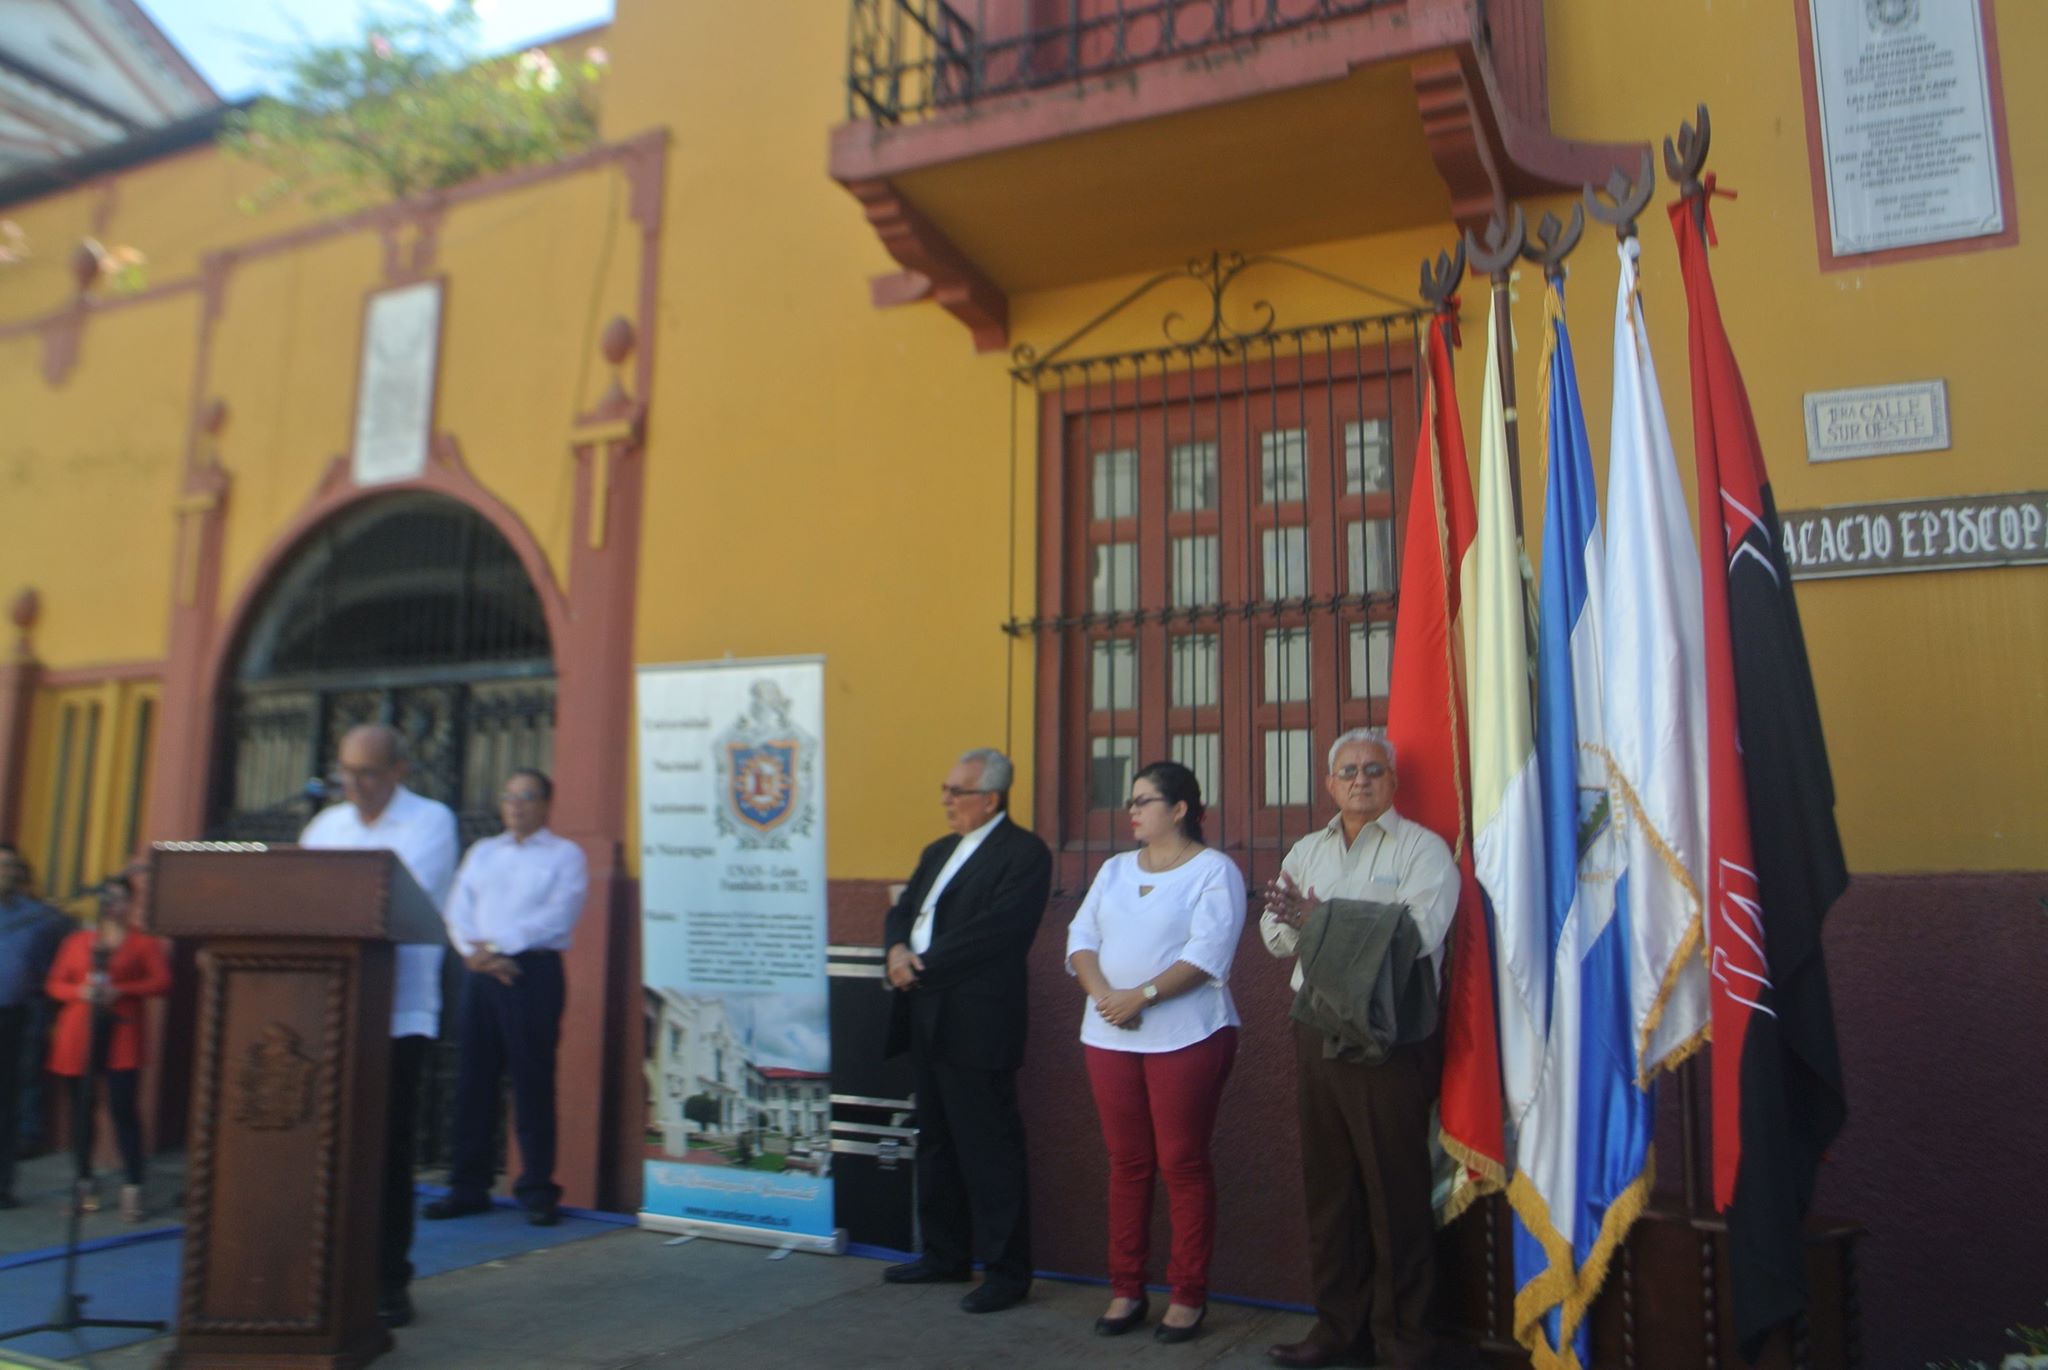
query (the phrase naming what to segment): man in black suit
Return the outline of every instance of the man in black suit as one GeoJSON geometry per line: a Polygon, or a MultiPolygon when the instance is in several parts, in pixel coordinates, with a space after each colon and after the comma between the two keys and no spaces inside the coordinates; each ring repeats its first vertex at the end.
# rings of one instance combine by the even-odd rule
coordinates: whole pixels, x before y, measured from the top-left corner
{"type": "Polygon", "coordinates": [[[980,748],[961,757],[941,785],[950,835],[930,844],[886,921],[887,975],[895,994],[886,1053],[912,1050],[917,1094],[919,1211],[924,1251],[916,1261],[887,1268],[888,1283],[964,1282],[972,1278],[972,1259],[984,1264],[984,1282],[960,1301],[966,1312],[997,1312],[1025,1299],[1032,1275],[1024,1130],[1014,1090],[1026,1038],[1026,961],[1051,889],[1051,855],[1044,842],[1006,818],[1013,765],[1000,751],[980,748]]]}

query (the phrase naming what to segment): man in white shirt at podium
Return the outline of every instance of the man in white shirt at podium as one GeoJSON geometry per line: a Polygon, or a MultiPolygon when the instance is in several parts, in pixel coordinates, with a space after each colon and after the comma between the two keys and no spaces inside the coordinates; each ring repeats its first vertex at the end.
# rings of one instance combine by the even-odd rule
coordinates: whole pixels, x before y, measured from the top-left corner
{"type": "MultiPolygon", "coordinates": [[[[439,912],[446,903],[460,850],[455,814],[445,805],[415,793],[403,785],[407,770],[403,737],[386,725],[364,725],[351,729],[340,742],[337,765],[344,801],[319,812],[301,833],[300,844],[308,848],[389,850],[397,856],[439,912]]],[[[408,1289],[413,1270],[408,1255],[413,1233],[413,1162],[418,1082],[439,1027],[443,945],[406,945],[396,947],[378,1313],[387,1327],[402,1327],[414,1317],[408,1289]]]]}

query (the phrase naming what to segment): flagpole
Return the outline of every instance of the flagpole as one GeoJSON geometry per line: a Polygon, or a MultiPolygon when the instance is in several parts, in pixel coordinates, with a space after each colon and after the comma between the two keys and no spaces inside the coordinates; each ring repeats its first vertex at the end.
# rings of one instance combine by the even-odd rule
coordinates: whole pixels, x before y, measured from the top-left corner
{"type": "MultiPolygon", "coordinates": [[[[1708,191],[1699,178],[1708,154],[1711,132],[1707,106],[1703,102],[1696,106],[1697,126],[1682,121],[1675,139],[1666,137],[1663,146],[1667,176],[1678,187],[1681,200],[1686,202],[1703,251],[1707,243],[1707,211],[1708,191]]],[[[1703,1130],[1697,1055],[1684,1061],[1679,1069],[1685,1201],[1688,1213],[1697,1215],[1710,1211],[1705,1195],[1706,1152],[1703,1130]]]]}
{"type": "Polygon", "coordinates": [[[1520,205],[1513,206],[1505,222],[1497,212],[1489,220],[1484,244],[1469,228],[1465,236],[1466,253],[1475,271],[1488,273],[1492,286],[1490,306],[1494,314],[1497,357],[1501,382],[1505,427],[1506,451],[1516,539],[1523,539],[1525,527],[1519,453],[1517,407],[1511,318],[1509,308],[1509,289],[1513,264],[1522,256],[1526,239],[1526,221],[1520,205]]]}

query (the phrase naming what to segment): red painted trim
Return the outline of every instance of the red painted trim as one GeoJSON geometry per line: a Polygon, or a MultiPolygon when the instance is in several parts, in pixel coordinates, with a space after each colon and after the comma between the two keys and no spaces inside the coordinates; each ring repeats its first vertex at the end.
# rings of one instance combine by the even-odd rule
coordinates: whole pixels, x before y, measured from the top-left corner
{"type": "Polygon", "coordinates": [[[1995,0],[1980,0],[1987,89],[1997,161],[1997,176],[2006,227],[1999,233],[1943,242],[1914,245],[1868,253],[1837,255],[1833,249],[1818,91],[1814,73],[1815,50],[1810,13],[1805,0],[1792,0],[1795,24],[1819,268],[1823,272],[1853,270],[2016,246],[2019,241],[2019,227],[1995,15],[1995,0]]]}
{"type": "MultiPolygon", "coordinates": [[[[978,352],[998,351],[1008,343],[1007,297],[934,225],[923,216],[886,179],[852,183],[846,187],[860,202],[883,247],[914,276],[923,281],[930,296],[969,327],[978,352]]],[[[886,289],[875,301],[882,304],[888,296],[886,289]]]]}
{"type": "Polygon", "coordinates": [[[198,289],[203,282],[197,275],[175,279],[129,294],[100,297],[85,296],[46,314],[29,319],[0,323],[0,339],[46,330],[76,315],[96,316],[115,312],[141,304],[157,302],[198,289]]]}
{"type": "Polygon", "coordinates": [[[220,255],[238,263],[287,251],[340,234],[417,219],[426,213],[520,189],[619,162],[625,163],[665,151],[669,135],[664,127],[592,149],[576,156],[541,166],[521,168],[401,200],[365,208],[339,218],[312,223],[266,238],[222,248],[220,255]]]}
{"type": "Polygon", "coordinates": [[[162,680],[166,663],[162,660],[136,660],[44,670],[41,682],[45,688],[70,688],[115,683],[162,680]]]}
{"type": "MultiPolygon", "coordinates": [[[[646,164],[660,169],[670,134],[663,127],[546,166],[521,169],[473,181],[457,187],[365,209],[340,218],[309,224],[268,237],[232,245],[207,254],[200,274],[173,280],[133,295],[90,301],[95,312],[161,298],[201,286],[209,267],[224,268],[284,252],[342,234],[410,221],[417,223],[456,204],[524,188],[552,179],[620,162],[633,186],[647,181],[646,164]]],[[[0,324],[0,338],[38,329],[72,311],[68,304],[39,316],[0,324]]],[[[645,315],[640,333],[644,355],[651,330],[652,314],[645,315]]],[[[656,232],[659,225],[658,207],[653,214],[656,232]]],[[[636,208],[636,216],[644,216],[646,210],[636,208]]]]}
{"type": "Polygon", "coordinates": [[[0,661],[0,841],[16,839],[21,815],[21,792],[26,770],[26,762],[34,700],[43,678],[42,666],[27,654],[25,645],[14,660],[0,661]]]}
{"type": "Polygon", "coordinates": [[[457,500],[488,521],[511,546],[535,588],[546,617],[551,644],[559,644],[569,635],[569,604],[538,541],[517,514],[469,471],[456,436],[441,432],[434,439],[425,472],[413,479],[368,486],[352,484],[346,456],[335,456],[311,496],[249,572],[222,623],[201,692],[206,701],[215,701],[232,668],[231,657],[247,624],[274,583],[275,576],[314,530],[350,508],[401,492],[431,492],[457,500]]]}

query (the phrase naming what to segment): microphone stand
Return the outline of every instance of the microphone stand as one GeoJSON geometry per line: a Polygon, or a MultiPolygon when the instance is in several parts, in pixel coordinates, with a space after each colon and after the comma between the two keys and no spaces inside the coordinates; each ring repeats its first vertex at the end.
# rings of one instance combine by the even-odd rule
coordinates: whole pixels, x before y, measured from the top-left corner
{"type": "MultiPolygon", "coordinates": [[[[0,1343],[46,1332],[67,1334],[88,1366],[92,1356],[79,1332],[87,1328],[129,1329],[162,1332],[168,1326],[163,1321],[89,1318],[83,1313],[90,1296],[78,1291],[77,1269],[82,1218],[82,1182],[73,1181],[60,1293],[48,1321],[0,1332],[0,1343]]],[[[112,1015],[111,1004],[96,1000],[92,1006],[86,1072],[79,1077],[74,1100],[72,1148],[76,1171],[92,1175],[89,1133],[112,1015]]],[[[111,949],[95,942],[93,964],[96,984],[106,986],[111,949]]]]}

